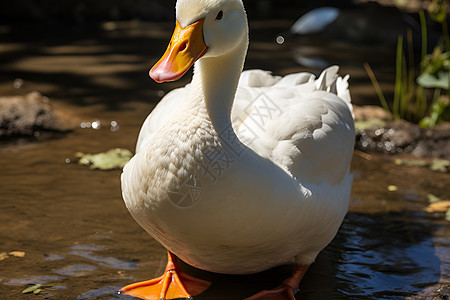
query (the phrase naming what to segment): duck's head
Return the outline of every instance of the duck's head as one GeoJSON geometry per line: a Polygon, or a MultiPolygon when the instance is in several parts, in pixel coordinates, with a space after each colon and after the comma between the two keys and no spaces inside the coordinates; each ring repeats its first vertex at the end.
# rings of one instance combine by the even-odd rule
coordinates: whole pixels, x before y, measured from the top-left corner
{"type": "Polygon", "coordinates": [[[226,54],[241,44],[244,39],[247,40],[247,20],[242,0],[178,0],[176,6],[176,26],[170,42],[166,51],[162,57],[153,67],[150,71],[150,77],[157,82],[173,81],[178,79],[183,76],[194,63],[201,58],[216,57],[226,54]]]}

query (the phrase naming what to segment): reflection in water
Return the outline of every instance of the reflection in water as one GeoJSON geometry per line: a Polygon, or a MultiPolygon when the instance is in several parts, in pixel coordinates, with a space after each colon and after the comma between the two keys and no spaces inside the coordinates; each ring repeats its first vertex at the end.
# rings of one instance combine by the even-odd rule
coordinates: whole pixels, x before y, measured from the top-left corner
{"type": "Polygon", "coordinates": [[[54,273],[67,276],[84,276],[88,274],[88,273],[97,269],[97,267],[91,265],[81,264],[78,264],[74,265],[70,265],[54,271],[54,273]]]}
{"type": "Polygon", "coordinates": [[[124,270],[131,270],[136,268],[136,263],[132,262],[128,262],[112,257],[102,257],[93,255],[92,252],[86,251],[82,251],[74,250],[68,253],[72,255],[80,256],[95,262],[98,262],[100,266],[124,270]]]}
{"type": "Polygon", "coordinates": [[[340,254],[337,270],[337,296],[351,295],[375,298],[392,299],[389,297],[407,296],[421,291],[423,287],[435,284],[440,281],[440,261],[435,255],[430,225],[422,221],[417,221],[413,213],[409,218],[403,214],[383,214],[367,215],[351,213],[347,216],[338,236],[330,248],[335,249],[335,253],[340,254]]]}
{"type": "Polygon", "coordinates": [[[7,280],[4,284],[9,285],[25,285],[30,283],[41,284],[45,284],[50,282],[59,281],[65,279],[64,277],[53,275],[37,275],[33,276],[28,276],[20,278],[15,278],[7,280]]]}
{"type": "MultiPolygon", "coordinates": [[[[75,299],[78,299],[76,300],[93,299],[98,299],[99,297],[106,296],[110,296],[116,294],[117,290],[118,290],[123,286],[109,286],[101,288],[95,289],[84,293],[75,299]]],[[[114,297],[115,300],[119,297],[114,297]]],[[[103,299],[105,298],[100,298],[103,299]]]]}
{"type": "Polygon", "coordinates": [[[48,254],[50,255],[45,255],[45,256],[44,260],[49,261],[61,260],[65,258],[64,257],[57,254],[48,254]]]}
{"type": "Polygon", "coordinates": [[[71,245],[70,249],[77,250],[95,251],[101,250],[105,248],[104,246],[100,245],[89,245],[81,244],[77,244],[72,246],[71,245]]]}

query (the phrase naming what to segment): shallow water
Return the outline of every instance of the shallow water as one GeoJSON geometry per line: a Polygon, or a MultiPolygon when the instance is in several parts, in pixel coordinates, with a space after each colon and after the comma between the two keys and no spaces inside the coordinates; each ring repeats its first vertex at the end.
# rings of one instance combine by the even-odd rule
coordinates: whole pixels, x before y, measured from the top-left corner
{"type": "MultiPolygon", "coordinates": [[[[118,147],[133,149],[140,125],[163,93],[188,81],[158,86],[146,77],[147,68],[158,56],[170,34],[171,24],[159,24],[127,22],[107,25],[103,29],[71,33],[70,39],[63,30],[46,35],[38,29],[39,39],[32,35],[22,38],[13,34],[3,38],[0,54],[5,70],[0,77],[0,93],[6,95],[37,89],[51,98],[56,108],[65,111],[68,118],[79,124],[85,121],[101,120],[102,128],[98,130],[78,128],[69,134],[50,138],[43,134],[35,141],[18,141],[0,146],[0,252],[24,251],[24,258],[10,256],[0,262],[0,299],[32,299],[47,297],[51,299],[118,299],[117,289],[124,285],[161,274],[165,266],[165,250],[139,227],[128,213],[121,198],[120,185],[120,171],[94,171],[75,163],[75,152],[99,152],[118,147]],[[38,297],[32,294],[22,295],[21,291],[30,283],[53,283],[53,287],[44,289],[38,297]],[[11,83],[18,77],[24,80],[24,86],[16,91],[11,83]],[[117,131],[110,131],[110,121],[116,121],[121,128],[117,131]]],[[[438,293],[437,289],[450,282],[450,251],[449,227],[440,214],[432,215],[424,212],[427,202],[427,194],[432,193],[444,199],[450,199],[449,175],[432,172],[427,169],[396,166],[388,156],[375,155],[368,161],[355,154],[352,167],[355,174],[350,212],[336,238],[320,255],[301,283],[298,299],[403,299],[410,297],[418,299],[438,293]],[[397,185],[398,191],[388,192],[388,185],[397,185]]],[[[289,274],[292,266],[284,266],[255,275],[231,276],[208,273],[183,265],[187,272],[212,281],[212,287],[197,299],[241,299],[263,288],[276,286],[289,274]]],[[[281,74],[305,69],[294,62],[295,49],[277,45],[266,36],[280,32],[290,22],[274,20],[269,26],[256,22],[252,36],[255,40],[249,53],[248,68],[263,66],[281,74]]],[[[366,103],[365,95],[373,93],[351,52],[341,62],[344,72],[350,72],[353,77],[352,93],[356,103],[366,103]]],[[[387,64],[379,57],[378,67],[383,71],[387,64]]],[[[362,49],[354,49],[355,53],[363,53],[362,49]]],[[[393,74],[386,72],[385,79],[393,74]]]]}

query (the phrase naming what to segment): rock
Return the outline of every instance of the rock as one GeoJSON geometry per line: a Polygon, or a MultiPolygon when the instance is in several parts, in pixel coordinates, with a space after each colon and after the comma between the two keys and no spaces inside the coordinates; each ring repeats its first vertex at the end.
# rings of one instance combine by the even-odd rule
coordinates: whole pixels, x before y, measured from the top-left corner
{"type": "Polygon", "coordinates": [[[16,137],[23,136],[34,136],[41,131],[64,132],[70,130],[70,127],[63,122],[55,114],[48,98],[42,95],[38,92],[35,91],[23,96],[0,97],[0,138],[16,137]]]}

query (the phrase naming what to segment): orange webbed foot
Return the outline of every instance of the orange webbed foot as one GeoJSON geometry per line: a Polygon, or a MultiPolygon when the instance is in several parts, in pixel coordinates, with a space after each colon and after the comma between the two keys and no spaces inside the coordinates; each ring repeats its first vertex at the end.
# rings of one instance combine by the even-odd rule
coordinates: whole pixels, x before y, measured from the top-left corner
{"type": "Polygon", "coordinates": [[[126,295],[148,300],[157,300],[166,299],[164,300],[183,298],[190,298],[199,294],[206,290],[210,286],[210,282],[193,277],[182,272],[177,264],[175,255],[169,252],[168,253],[168,262],[164,274],[157,278],[128,285],[119,290],[119,294],[126,295]]]}
{"type": "Polygon", "coordinates": [[[246,300],[257,300],[261,299],[272,300],[295,300],[295,292],[298,290],[284,284],[281,284],[281,285],[273,289],[269,290],[264,290],[250,297],[245,299],[246,300]]]}
{"type": "Polygon", "coordinates": [[[295,294],[298,290],[299,283],[308,269],[310,265],[296,265],[293,274],[282,283],[282,284],[275,288],[270,290],[264,290],[250,297],[244,300],[258,300],[262,299],[269,300],[295,300],[295,294]]]}

